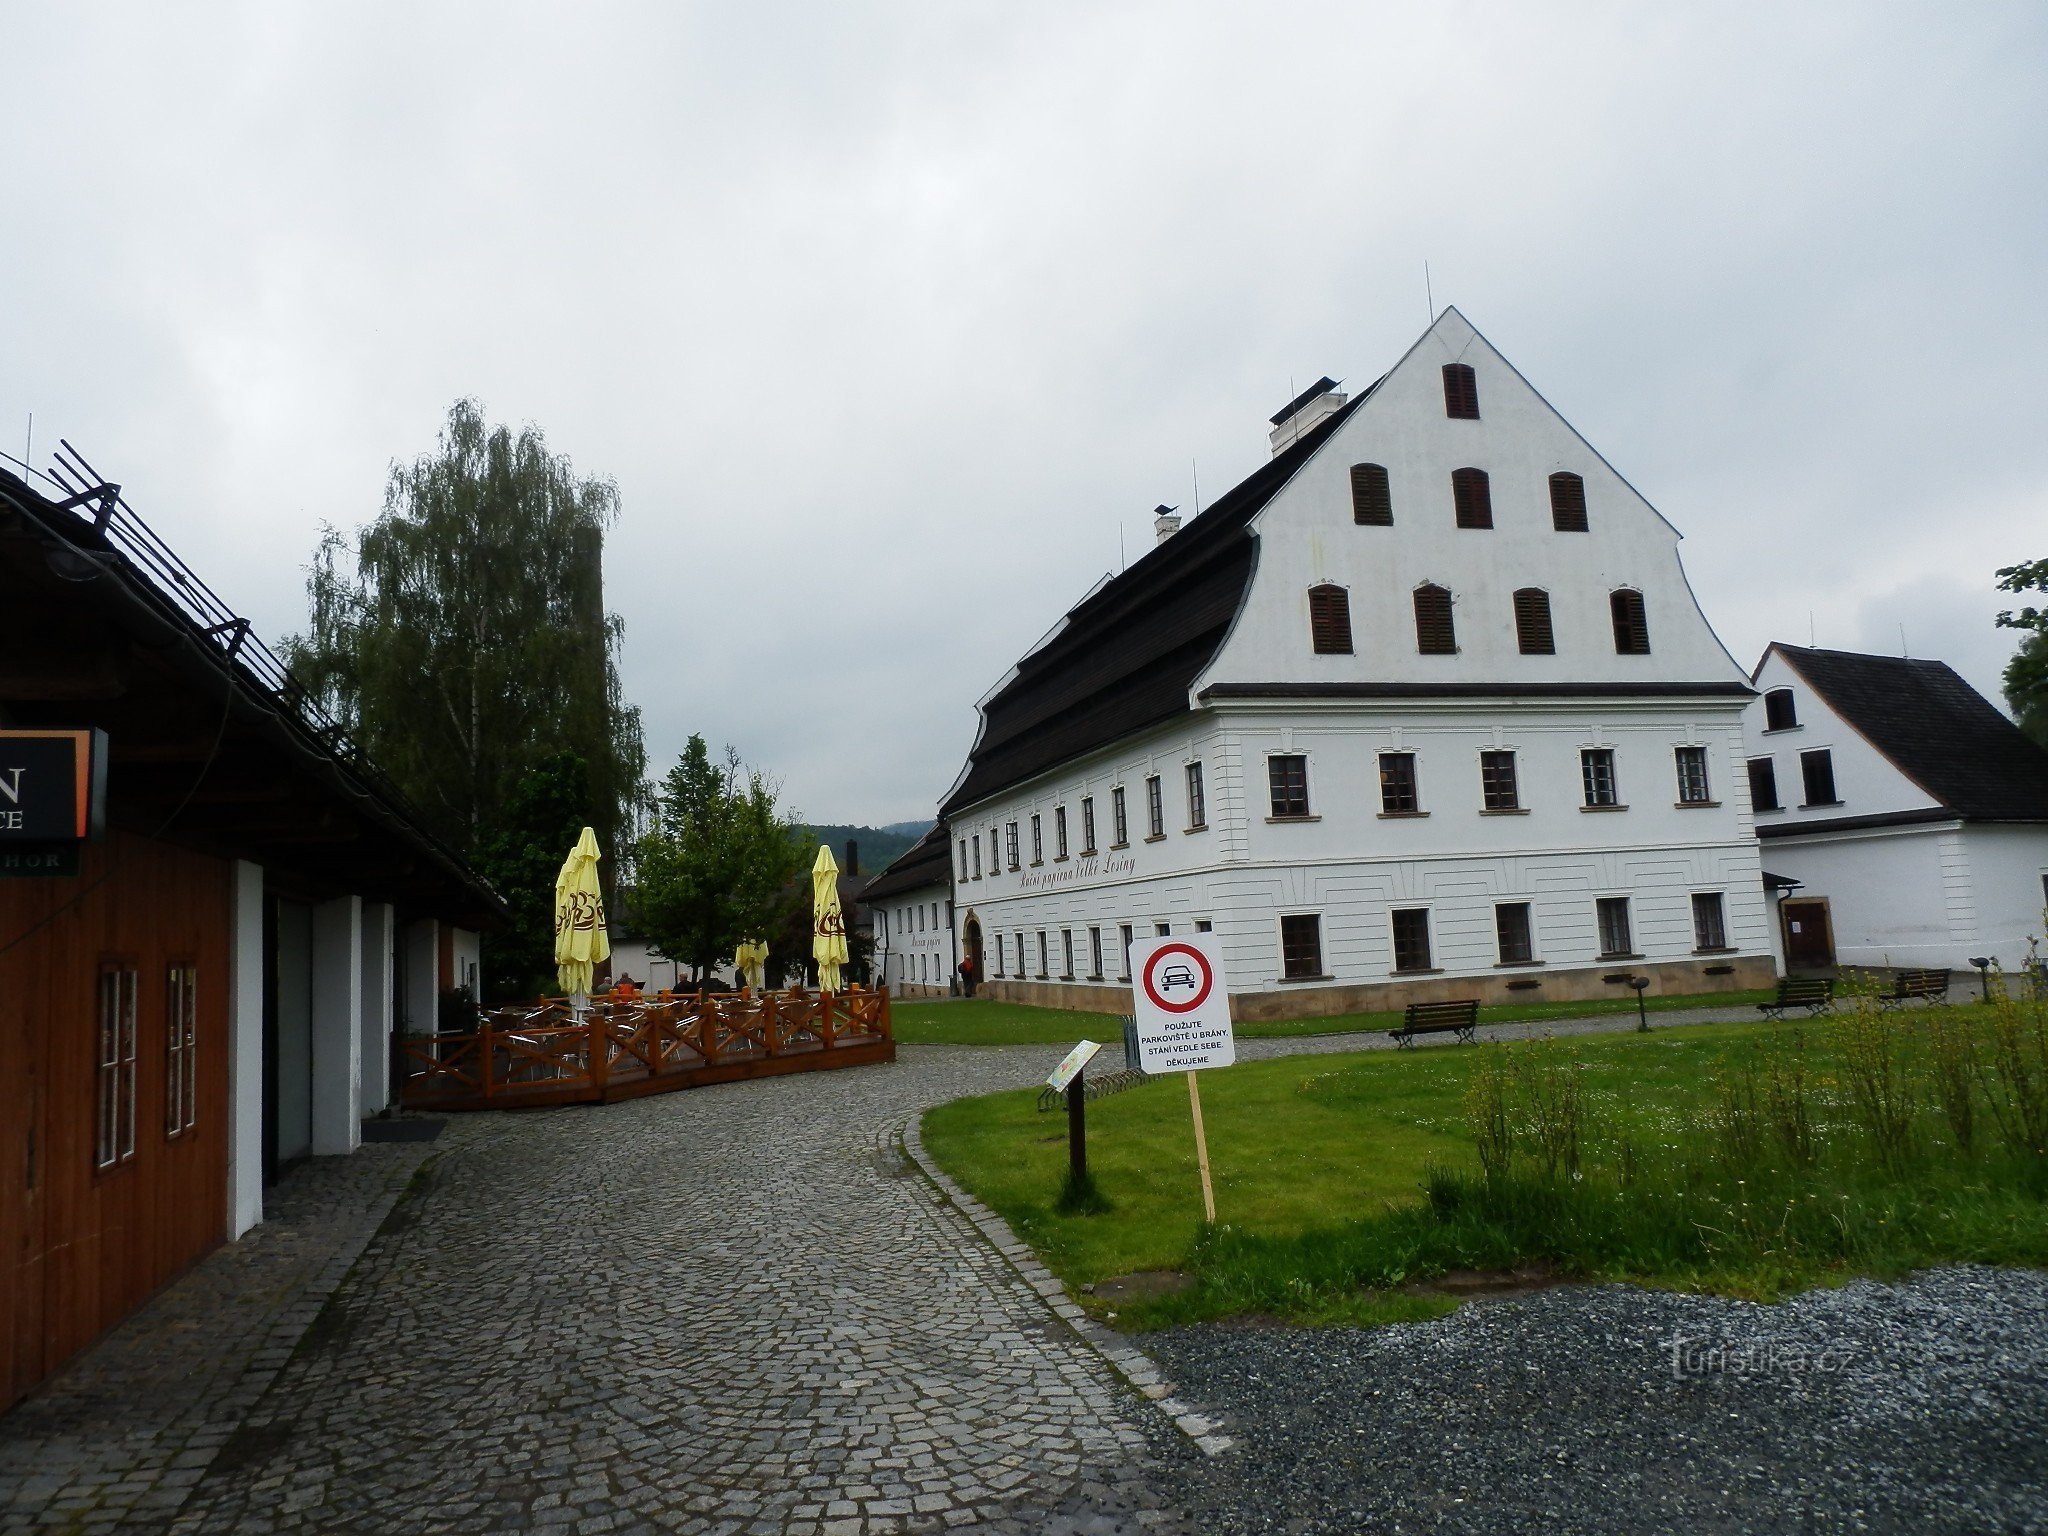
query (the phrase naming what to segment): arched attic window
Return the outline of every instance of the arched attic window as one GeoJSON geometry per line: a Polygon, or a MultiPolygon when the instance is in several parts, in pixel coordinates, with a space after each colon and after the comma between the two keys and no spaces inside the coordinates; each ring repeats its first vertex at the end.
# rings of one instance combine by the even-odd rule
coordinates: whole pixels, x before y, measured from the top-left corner
{"type": "Polygon", "coordinates": [[[1334,584],[1324,584],[1311,588],[1308,593],[1313,651],[1317,654],[1353,654],[1353,644],[1347,590],[1334,584]]]}
{"type": "Polygon", "coordinates": [[[1351,486],[1355,524],[1390,527],[1393,523],[1388,473],[1384,466],[1373,463],[1361,463],[1351,466],[1351,486]]]}
{"type": "Polygon", "coordinates": [[[1547,592],[1539,588],[1523,588],[1513,593],[1513,605],[1519,650],[1522,654],[1539,655],[1555,655],[1555,648],[1550,603],[1547,592]]]}
{"type": "Polygon", "coordinates": [[[1494,526],[1490,495],[1490,480],[1486,471],[1471,466],[1453,470],[1452,477],[1456,527],[1463,529],[1490,529],[1494,526]]]}
{"type": "Polygon", "coordinates": [[[1624,588],[1611,591],[1610,603],[1616,654],[1649,654],[1650,646],[1643,595],[1638,591],[1624,588]]]}
{"type": "Polygon", "coordinates": [[[1442,587],[1431,583],[1415,588],[1413,596],[1418,653],[1428,655],[1447,655],[1457,653],[1451,592],[1442,587]]]}
{"type": "Polygon", "coordinates": [[[1554,473],[1548,478],[1554,529],[1558,531],[1589,531],[1584,483],[1579,475],[1566,471],[1554,473]]]}
{"type": "Polygon", "coordinates": [[[1767,730],[1785,730],[1795,728],[1799,723],[1797,717],[1793,691],[1789,688],[1780,688],[1765,692],[1764,700],[1767,730]]]}

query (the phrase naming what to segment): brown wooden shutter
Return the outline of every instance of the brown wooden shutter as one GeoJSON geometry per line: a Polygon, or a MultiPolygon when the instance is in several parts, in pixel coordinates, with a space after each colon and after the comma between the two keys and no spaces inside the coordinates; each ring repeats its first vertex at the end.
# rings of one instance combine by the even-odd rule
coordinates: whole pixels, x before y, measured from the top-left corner
{"type": "Polygon", "coordinates": [[[1611,593],[1610,599],[1615,645],[1618,654],[1649,654],[1650,648],[1643,597],[1640,593],[1629,589],[1618,589],[1611,593]]]}
{"type": "Polygon", "coordinates": [[[1549,599],[1546,591],[1536,588],[1518,589],[1513,595],[1514,614],[1520,653],[1542,655],[1556,654],[1549,599]]]}
{"type": "Polygon", "coordinates": [[[1318,654],[1352,654],[1353,646],[1347,591],[1334,585],[1323,585],[1310,589],[1309,597],[1313,651],[1318,654]]]}
{"type": "Polygon", "coordinates": [[[1452,478],[1456,524],[1459,528],[1488,529],[1494,527],[1490,496],[1490,481],[1486,471],[1466,466],[1453,471],[1452,478]]]}
{"type": "Polygon", "coordinates": [[[1392,526],[1393,521],[1388,474],[1384,466],[1371,463],[1362,463],[1351,466],[1351,482],[1355,524],[1364,525],[1392,526]]]}
{"type": "Polygon", "coordinates": [[[1477,419],[1479,415],[1475,372],[1469,365],[1454,363],[1442,366],[1447,417],[1461,419],[1477,419]]]}
{"type": "Polygon", "coordinates": [[[1572,472],[1557,472],[1548,477],[1554,529],[1558,531],[1588,531],[1588,525],[1584,483],[1581,477],[1572,472]]]}
{"type": "Polygon", "coordinates": [[[1421,654],[1455,654],[1457,650],[1453,617],[1451,592],[1439,586],[1427,584],[1416,589],[1413,594],[1418,650],[1421,654]]]}

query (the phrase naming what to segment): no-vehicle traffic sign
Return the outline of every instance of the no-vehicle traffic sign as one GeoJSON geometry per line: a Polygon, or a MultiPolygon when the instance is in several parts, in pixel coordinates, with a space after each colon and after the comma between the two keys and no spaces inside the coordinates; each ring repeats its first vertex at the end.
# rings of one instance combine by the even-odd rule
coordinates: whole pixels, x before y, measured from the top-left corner
{"type": "Polygon", "coordinates": [[[1228,988],[1213,934],[1139,940],[1131,946],[1135,1022],[1142,1069],[1150,1074],[1228,1066],[1235,1061],[1234,1035],[1229,1014],[1228,988]]]}

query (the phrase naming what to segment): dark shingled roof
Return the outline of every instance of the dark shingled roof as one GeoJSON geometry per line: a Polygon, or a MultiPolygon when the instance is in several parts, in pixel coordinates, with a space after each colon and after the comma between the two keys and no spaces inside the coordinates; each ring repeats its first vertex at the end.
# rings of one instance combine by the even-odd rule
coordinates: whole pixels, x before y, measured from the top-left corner
{"type": "Polygon", "coordinates": [[[950,838],[944,823],[936,826],[868,882],[860,896],[862,902],[871,906],[879,904],[882,899],[905,892],[935,885],[949,885],[952,874],[950,838]]]}
{"type": "Polygon", "coordinates": [[[2048,821],[2048,754],[1944,663],[1778,644],[1774,647],[1824,700],[1931,797],[1962,819],[1990,821],[2048,821]]]}
{"type": "Polygon", "coordinates": [[[1247,524],[1372,391],[1366,391],[1317,424],[1181,529],[1073,609],[1064,628],[1018,664],[1017,673],[983,708],[984,727],[962,781],[941,810],[952,814],[1065,760],[1189,711],[1189,687],[1215,654],[1237,612],[1253,573],[1256,551],[1247,524]]]}

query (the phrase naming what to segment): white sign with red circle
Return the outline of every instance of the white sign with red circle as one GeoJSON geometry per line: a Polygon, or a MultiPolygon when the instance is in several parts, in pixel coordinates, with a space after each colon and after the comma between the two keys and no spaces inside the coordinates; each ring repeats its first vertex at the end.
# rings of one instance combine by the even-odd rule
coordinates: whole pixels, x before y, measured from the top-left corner
{"type": "Polygon", "coordinates": [[[1227,985],[1213,933],[1135,940],[1130,951],[1134,1012],[1142,1069],[1148,1073],[1194,1070],[1231,1065],[1235,1059],[1234,1033],[1231,1026],[1227,985]]]}

